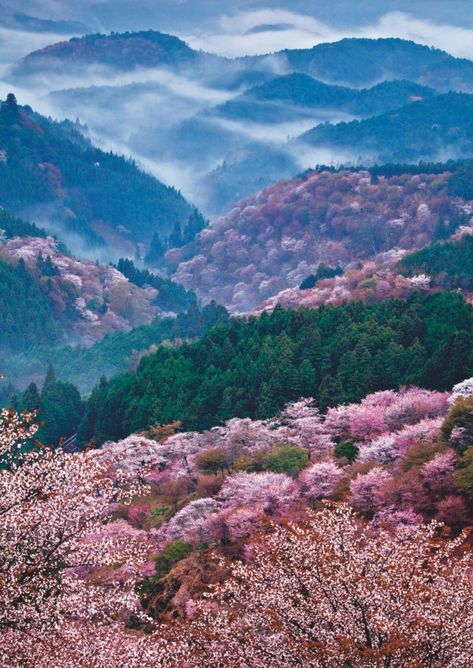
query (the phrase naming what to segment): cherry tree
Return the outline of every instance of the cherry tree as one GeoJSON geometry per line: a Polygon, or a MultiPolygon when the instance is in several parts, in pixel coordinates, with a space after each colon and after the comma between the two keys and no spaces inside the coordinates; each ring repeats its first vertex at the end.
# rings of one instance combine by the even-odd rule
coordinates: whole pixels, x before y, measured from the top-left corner
{"type": "Polygon", "coordinates": [[[260,504],[266,513],[270,514],[290,508],[297,499],[297,488],[293,480],[285,474],[266,472],[262,473],[240,473],[230,476],[225,482],[218,496],[224,508],[237,508],[241,506],[260,504]]]}
{"type": "Polygon", "coordinates": [[[432,668],[469,668],[473,652],[473,587],[470,556],[457,556],[464,538],[439,544],[435,537],[438,525],[423,527],[401,526],[395,531],[373,532],[369,525],[362,524],[347,506],[342,505],[309,515],[309,521],[303,526],[276,527],[254,546],[250,562],[233,564],[233,575],[203,602],[194,607],[188,629],[189,656],[185,665],[214,667],[231,666],[285,668],[311,666],[315,668],[344,668],[428,666],[432,668]]]}
{"type": "Polygon", "coordinates": [[[197,544],[201,544],[207,541],[209,537],[209,533],[206,524],[208,517],[218,512],[219,508],[219,504],[213,498],[202,498],[189,503],[176,514],[163,529],[157,532],[158,541],[161,537],[166,542],[170,542],[180,539],[188,540],[197,544]]]}
{"type": "MultiPolygon", "coordinates": [[[[35,434],[34,415],[19,416],[4,410],[0,413],[0,453],[3,463],[0,473],[0,665],[14,665],[29,666],[39,650],[41,656],[36,666],[81,666],[68,659],[67,638],[104,634],[104,628],[109,628],[113,645],[113,629],[119,629],[123,640],[125,631],[122,620],[132,613],[141,614],[134,588],[150,549],[150,542],[141,532],[117,530],[108,522],[111,508],[117,503],[126,503],[139,488],[130,484],[130,479],[116,471],[110,475],[115,463],[93,452],[72,455],[37,447],[26,449],[22,444],[35,434]],[[125,564],[126,568],[119,577],[108,579],[96,577],[103,569],[111,571],[125,564]]],[[[86,646],[75,648],[76,653],[86,652],[86,646]]],[[[113,665],[105,662],[96,666],[113,665]]]]}
{"type": "Polygon", "coordinates": [[[307,450],[310,461],[314,454],[323,455],[332,450],[334,446],[334,442],[324,426],[322,418],[313,398],[306,398],[287,405],[277,421],[285,430],[285,435],[287,440],[307,450]]]}
{"type": "Polygon", "coordinates": [[[383,488],[391,478],[388,472],[380,467],[375,467],[364,474],[359,474],[350,482],[350,501],[354,508],[361,512],[369,514],[374,512],[377,508],[379,504],[379,497],[380,493],[383,488]]]}
{"type": "Polygon", "coordinates": [[[469,378],[457,384],[453,387],[451,395],[449,399],[449,404],[453,405],[459,398],[467,398],[473,395],[473,378],[469,378]]]}
{"type": "Polygon", "coordinates": [[[329,497],[334,491],[344,474],[343,470],[333,461],[325,461],[314,464],[299,475],[299,482],[302,494],[306,497],[313,500],[329,497]]]}

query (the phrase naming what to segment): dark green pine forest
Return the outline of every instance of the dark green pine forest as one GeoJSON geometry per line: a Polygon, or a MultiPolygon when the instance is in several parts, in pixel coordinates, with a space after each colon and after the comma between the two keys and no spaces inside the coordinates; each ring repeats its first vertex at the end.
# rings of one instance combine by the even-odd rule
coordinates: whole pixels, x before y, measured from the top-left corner
{"type": "Polygon", "coordinates": [[[117,439],[153,424],[180,420],[185,430],[206,429],[233,416],[265,418],[275,414],[287,402],[305,396],[314,396],[321,409],[344,402],[359,401],[370,392],[412,384],[444,391],[473,372],[473,309],[459,293],[446,292],[427,297],[416,294],[406,301],[389,300],[376,304],[353,302],[338,307],[323,306],[317,310],[284,310],[277,307],[273,313],[247,319],[232,319],[228,324],[213,328],[196,343],[172,349],[162,347],[153,355],[143,358],[136,373],[119,376],[96,387],[89,399],[79,431],[81,444],[93,438],[98,444],[110,439],[117,439]]]}
{"type": "Polygon", "coordinates": [[[446,289],[458,288],[468,290],[473,289],[473,236],[468,234],[457,241],[449,242],[438,242],[419,251],[406,256],[400,263],[400,268],[403,273],[411,276],[422,272],[431,276],[436,286],[446,289]]]}

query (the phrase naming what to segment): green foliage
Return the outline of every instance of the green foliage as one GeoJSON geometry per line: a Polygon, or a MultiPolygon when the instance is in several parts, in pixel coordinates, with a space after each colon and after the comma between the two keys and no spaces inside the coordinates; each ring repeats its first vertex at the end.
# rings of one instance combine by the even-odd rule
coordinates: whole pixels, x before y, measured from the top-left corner
{"type": "MultiPolygon", "coordinates": [[[[302,136],[304,141],[318,146],[347,147],[364,155],[372,155],[374,150],[377,159],[387,162],[392,161],[416,161],[429,158],[444,149],[461,156],[471,156],[473,144],[473,128],[471,124],[471,117],[473,110],[473,95],[452,92],[405,105],[393,112],[389,112],[360,121],[345,122],[334,125],[327,123],[319,125],[302,136]]],[[[466,177],[457,190],[468,189],[466,177]]]]}
{"type": "Polygon", "coordinates": [[[188,310],[174,318],[158,318],[149,325],[139,327],[127,332],[117,332],[106,336],[99,342],[88,348],[67,346],[59,348],[45,347],[31,349],[26,352],[4,360],[2,370],[9,378],[15,378],[25,384],[32,378],[42,378],[49,364],[54,364],[61,372],[64,379],[74,384],[84,393],[90,392],[101,376],[109,377],[117,373],[125,372],[134,367],[141,356],[149,352],[150,347],[165,342],[175,342],[176,346],[183,340],[194,339],[200,336],[213,326],[227,322],[229,317],[228,313],[224,307],[212,303],[200,309],[194,303],[188,310]]]}
{"type": "Polygon", "coordinates": [[[153,266],[159,266],[165,264],[165,260],[164,256],[169,249],[185,247],[183,258],[185,260],[190,258],[194,251],[194,242],[198,234],[208,226],[208,222],[196,208],[188,218],[188,220],[182,225],[178,220],[175,224],[168,237],[155,233],[152,238],[146,258],[146,262],[153,266]]]}
{"type": "Polygon", "coordinates": [[[473,445],[473,397],[467,397],[458,399],[445,418],[441,428],[442,437],[448,443],[454,429],[462,429],[462,434],[461,438],[455,440],[453,444],[456,449],[463,452],[467,446],[473,445]]]}
{"type": "Polygon", "coordinates": [[[60,344],[64,337],[63,329],[53,311],[52,306],[40,283],[26,268],[24,263],[21,259],[15,266],[4,261],[0,261],[0,347],[10,353],[16,353],[25,351],[34,346],[51,345],[60,344]]]}
{"type": "Polygon", "coordinates": [[[332,268],[322,263],[318,268],[316,274],[308,276],[300,285],[299,288],[303,290],[314,288],[319,280],[330,278],[343,274],[343,269],[339,267],[332,268]]]}
{"type": "Polygon", "coordinates": [[[28,236],[45,238],[47,234],[45,230],[39,228],[35,225],[12,216],[4,210],[0,210],[0,230],[3,230],[7,238],[28,236]]]}
{"type": "Polygon", "coordinates": [[[469,163],[461,167],[450,176],[448,186],[448,191],[449,195],[454,197],[458,196],[464,199],[473,199],[473,164],[469,163]]]}
{"type": "Polygon", "coordinates": [[[469,446],[465,451],[458,461],[458,467],[455,473],[455,483],[458,489],[466,494],[470,497],[473,497],[473,446],[469,446]]]}
{"type": "Polygon", "coordinates": [[[336,447],[334,453],[337,458],[342,458],[347,459],[351,464],[355,461],[358,455],[359,450],[357,446],[350,442],[344,441],[346,442],[341,441],[336,447]]]}
{"type": "Polygon", "coordinates": [[[473,372],[473,310],[458,293],[442,293],[426,297],[416,294],[405,300],[389,300],[376,304],[354,302],[339,306],[324,306],[316,310],[284,310],[278,307],[271,313],[245,320],[234,318],[226,325],[212,329],[197,343],[173,349],[160,348],[155,354],[142,359],[136,374],[115,377],[94,398],[96,415],[84,436],[100,443],[107,439],[116,439],[153,424],[180,420],[185,430],[207,429],[232,417],[268,417],[275,414],[289,401],[300,398],[301,381],[306,382],[307,362],[313,370],[311,392],[321,408],[347,401],[359,401],[368,393],[411,383],[434,389],[446,390],[473,372]]]}
{"type": "Polygon", "coordinates": [[[291,475],[295,475],[301,470],[307,466],[308,462],[308,456],[306,451],[298,447],[291,445],[275,446],[268,450],[263,459],[263,468],[265,470],[277,473],[286,473],[291,475]]]}
{"type": "Polygon", "coordinates": [[[473,235],[465,235],[459,241],[442,243],[439,242],[407,256],[399,263],[402,272],[410,276],[421,273],[430,274],[436,284],[446,289],[459,288],[467,290],[473,289],[473,235]]]}
{"type": "Polygon", "coordinates": [[[186,558],[194,549],[192,545],[182,540],[176,540],[168,545],[154,560],[155,562],[156,576],[160,578],[167,574],[172,568],[175,565],[180,561],[186,558]]]}
{"type": "Polygon", "coordinates": [[[83,416],[84,406],[78,391],[72,384],[60,382],[56,378],[53,368],[50,365],[40,394],[36,385],[32,382],[27,388],[20,399],[18,407],[18,411],[38,411],[38,417],[42,425],[34,437],[44,444],[54,446],[58,444],[61,438],[67,438],[75,433],[83,416]]]}
{"type": "Polygon", "coordinates": [[[143,596],[149,596],[155,588],[157,583],[170,572],[175,565],[190,555],[194,549],[192,545],[182,540],[176,540],[170,544],[154,558],[156,575],[147,578],[138,585],[138,593],[143,596]]]}
{"type": "Polygon", "coordinates": [[[161,277],[147,270],[139,270],[130,259],[120,259],[116,268],[132,282],[139,287],[148,285],[158,290],[158,294],[156,302],[162,310],[180,312],[189,308],[193,303],[197,301],[197,297],[192,291],[188,291],[180,285],[169,279],[161,277]]]}

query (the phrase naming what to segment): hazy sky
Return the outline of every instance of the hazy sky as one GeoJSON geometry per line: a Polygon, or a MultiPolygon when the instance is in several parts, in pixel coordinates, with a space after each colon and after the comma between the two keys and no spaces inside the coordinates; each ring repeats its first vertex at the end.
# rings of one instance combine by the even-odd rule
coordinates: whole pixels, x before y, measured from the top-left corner
{"type": "Polygon", "coordinates": [[[307,47],[323,41],[340,39],[345,36],[397,36],[440,47],[460,56],[473,57],[473,4],[472,0],[345,0],[107,0],[0,0],[0,51],[1,62],[14,59],[35,48],[64,38],[64,27],[55,34],[51,26],[44,26],[45,34],[38,32],[25,34],[21,18],[12,18],[17,13],[31,15],[45,20],[80,21],[91,31],[132,30],[147,28],[161,29],[182,36],[195,47],[229,55],[238,55],[268,52],[284,48],[307,47]]]}

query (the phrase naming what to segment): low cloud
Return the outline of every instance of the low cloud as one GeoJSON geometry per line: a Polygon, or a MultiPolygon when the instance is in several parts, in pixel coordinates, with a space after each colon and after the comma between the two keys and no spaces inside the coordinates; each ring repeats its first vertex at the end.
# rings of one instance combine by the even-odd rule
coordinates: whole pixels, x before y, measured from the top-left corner
{"type": "Polygon", "coordinates": [[[198,36],[190,35],[183,36],[192,47],[232,57],[270,53],[286,48],[309,48],[315,44],[326,40],[328,33],[339,38],[343,35],[313,17],[302,14],[284,10],[263,9],[255,11],[244,12],[221,17],[214,32],[198,36]]]}
{"type": "Polygon", "coordinates": [[[49,33],[35,33],[3,27],[0,27],[0,69],[23,57],[35,50],[43,48],[49,45],[69,38],[63,34],[49,33]]]}

